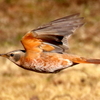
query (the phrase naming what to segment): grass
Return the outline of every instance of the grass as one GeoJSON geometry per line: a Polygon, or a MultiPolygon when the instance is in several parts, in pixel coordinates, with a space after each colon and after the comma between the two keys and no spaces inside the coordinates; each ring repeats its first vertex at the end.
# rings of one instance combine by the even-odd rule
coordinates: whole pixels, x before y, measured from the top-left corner
{"type": "MultiPolygon", "coordinates": [[[[0,53],[3,53],[18,49],[22,47],[19,41],[24,34],[30,30],[36,27],[54,19],[57,18],[71,14],[79,12],[82,14],[80,15],[85,17],[85,22],[88,22],[83,27],[76,31],[74,35],[69,39],[70,48],[69,52],[82,56],[92,58],[100,58],[100,27],[99,29],[100,23],[100,12],[99,14],[100,8],[99,1],[97,2],[89,0],[75,0],[71,2],[70,1],[62,0],[52,0],[48,1],[42,0],[34,0],[34,2],[30,0],[25,0],[24,2],[20,1],[12,0],[0,0],[0,5],[1,3],[0,10],[0,53]]],[[[64,70],[59,73],[55,74],[41,74],[25,70],[20,68],[12,63],[8,60],[3,58],[0,58],[0,100],[100,100],[100,65],[85,64],[81,64],[64,70]]]]}
{"type": "Polygon", "coordinates": [[[0,92],[1,90],[0,99],[3,100],[63,100],[61,99],[66,100],[99,100],[100,94],[99,87],[100,89],[100,66],[98,65],[78,65],[60,72],[61,73],[53,74],[41,74],[33,72],[30,72],[23,70],[15,65],[11,64],[11,62],[10,61],[7,67],[7,62],[4,66],[8,68],[6,69],[8,70],[0,70],[1,73],[0,78],[0,85],[1,83],[0,92]],[[10,67],[12,66],[13,68],[10,67]]]}

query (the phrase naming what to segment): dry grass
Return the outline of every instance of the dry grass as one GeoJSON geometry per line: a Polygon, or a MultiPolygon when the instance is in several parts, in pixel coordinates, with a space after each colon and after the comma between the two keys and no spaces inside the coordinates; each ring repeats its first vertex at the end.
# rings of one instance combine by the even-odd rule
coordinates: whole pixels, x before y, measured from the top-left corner
{"type": "MultiPolygon", "coordinates": [[[[0,100],[100,100],[100,65],[89,65],[81,64],[68,69],[64,70],[59,73],[55,74],[41,74],[29,71],[27,71],[18,67],[10,62],[10,61],[4,59],[0,59],[2,61],[1,65],[0,74],[0,100]]],[[[100,56],[100,54],[97,50],[98,54],[96,56],[99,54],[100,56]]]]}
{"type": "MultiPolygon", "coordinates": [[[[19,41],[23,35],[24,34],[31,29],[40,25],[55,18],[58,18],[62,16],[68,15],[73,13],[80,12],[82,16],[85,16],[85,21],[88,23],[84,26],[73,35],[70,39],[70,43],[71,47],[70,52],[86,57],[95,58],[100,58],[100,27],[99,29],[100,23],[100,5],[99,0],[97,2],[94,0],[71,0],[71,2],[67,2],[66,0],[48,0],[50,1],[42,0],[24,0],[24,2],[16,0],[0,0],[0,53],[2,53],[7,52],[15,49],[22,48],[19,41]]],[[[64,70],[59,73],[55,74],[41,74],[29,71],[27,71],[18,67],[10,62],[9,60],[5,60],[4,58],[0,58],[0,100],[100,100],[100,65],[93,65],[81,64],[68,69],[64,70]]]]}

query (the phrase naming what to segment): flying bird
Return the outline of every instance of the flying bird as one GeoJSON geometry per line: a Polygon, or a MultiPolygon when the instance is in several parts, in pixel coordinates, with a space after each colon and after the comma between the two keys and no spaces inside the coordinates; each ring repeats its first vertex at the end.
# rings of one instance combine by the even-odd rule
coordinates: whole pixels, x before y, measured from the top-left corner
{"type": "Polygon", "coordinates": [[[4,54],[0,54],[0,56],[8,58],[11,61],[20,67],[24,68],[25,69],[37,72],[44,73],[52,73],[61,71],[61,70],[72,66],[78,64],[82,63],[95,64],[100,64],[100,59],[89,59],[75,55],[71,54],[69,54],[65,51],[68,50],[68,45],[67,41],[70,35],[72,35],[76,29],[80,27],[84,24],[83,19],[83,17],[79,17],[80,14],[74,14],[72,15],[63,17],[52,21],[47,24],[41,26],[37,28],[32,30],[27,33],[22,37],[21,42],[24,48],[24,50],[17,50],[9,52],[4,54]]]}

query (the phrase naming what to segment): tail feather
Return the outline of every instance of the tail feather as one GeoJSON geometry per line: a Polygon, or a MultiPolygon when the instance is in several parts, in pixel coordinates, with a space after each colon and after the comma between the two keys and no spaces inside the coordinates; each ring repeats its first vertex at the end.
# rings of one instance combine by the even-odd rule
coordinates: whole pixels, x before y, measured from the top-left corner
{"type": "Polygon", "coordinates": [[[82,57],[81,57],[74,55],[69,54],[65,54],[62,56],[66,59],[68,59],[72,61],[73,62],[79,64],[77,63],[82,63],[95,64],[100,64],[100,59],[89,59],[82,57]]]}
{"type": "Polygon", "coordinates": [[[100,64],[100,59],[87,59],[86,62],[90,63],[99,64],[100,64]]]}
{"type": "Polygon", "coordinates": [[[95,64],[100,64],[100,59],[88,59],[81,57],[79,58],[77,58],[73,59],[73,62],[78,63],[82,63],[95,64]]]}

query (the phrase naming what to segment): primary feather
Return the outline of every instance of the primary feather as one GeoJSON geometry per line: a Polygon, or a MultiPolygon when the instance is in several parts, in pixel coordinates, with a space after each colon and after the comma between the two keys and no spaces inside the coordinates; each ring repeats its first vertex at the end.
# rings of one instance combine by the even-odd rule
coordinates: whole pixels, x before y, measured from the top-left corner
{"type": "Polygon", "coordinates": [[[51,23],[46,24],[41,26],[36,29],[35,29],[31,31],[35,34],[36,38],[37,38],[41,39],[45,44],[45,42],[51,44],[49,45],[53,45],[55,48],[55,52],[59,52],[60,51],[62,52],[66,50],[67,48],[68,50],[67,39],[72,33],[73,35],[73,33],[76,29],[84,24],[82,21],[83,19],[83,17],[79,17],[79,14],[75,14],[73,15],[72,15],[61,18],[55,20],[50,22],[51,23]]]}

